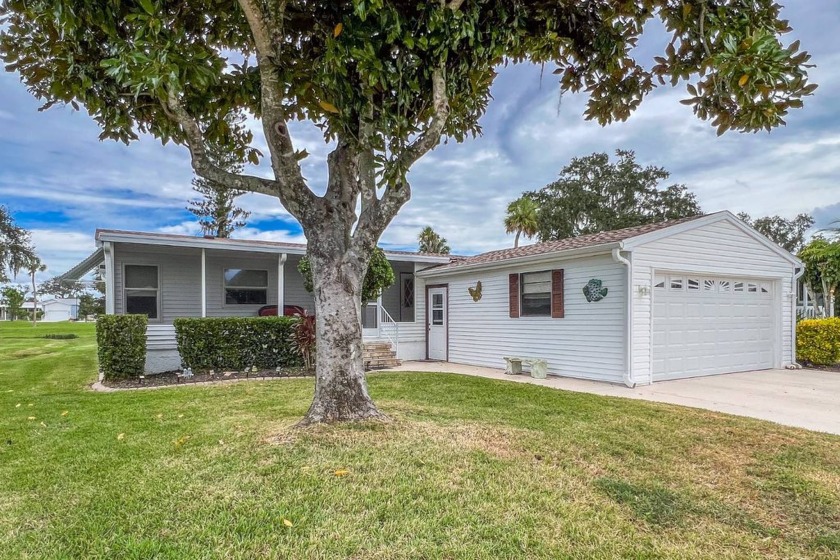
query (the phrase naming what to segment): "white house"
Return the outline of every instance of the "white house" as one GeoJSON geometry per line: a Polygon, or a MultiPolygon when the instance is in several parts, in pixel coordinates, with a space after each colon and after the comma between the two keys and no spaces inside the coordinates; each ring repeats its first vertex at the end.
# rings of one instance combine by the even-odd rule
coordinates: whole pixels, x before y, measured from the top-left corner
{"type": "MultiPolygon", "coordinates": [[[[795,289],[802,263],[729,213],[721,213],[503,250],[464,258],[394,251],[386,252],[398,281],[366,309],[363,323],[365,340],[389,342],[402,360],[430,359],[501,368],[507,355],[545,360],[550,374],[636,385],[677,378],[790,366],[794,361],[795,289]]],[[[145,313],[149,315],[147,368],[151,373],[179,367],[172,320],[178,317],[254,316],[263,305],[313,307],[312,296],[306,292],[296,266],[305,252],[305,245],[104,230],[95,234],[99,250],[62,277],[75,280],[104,261],[107,313],[145,313]]]]}
{"type": "Polygon", "coordinates": [[[636,385],[678,378],[783,367],[795,362],[795,286],[802,267],[801,262],[728,212],[720,213],[481,254],[417,272],[429,300],[428,358],[500,368],[506,355],[546,360],[549,374],[636,385]]]}
{"type": "Polygon", "coordinates": [[[79,300],[75,298],[54,298],[56,299],[46,300],[40,303],[43,306],[44,314],[41,320],[43,322],[57,322],[75,320],[78,316],[79,300]]]}

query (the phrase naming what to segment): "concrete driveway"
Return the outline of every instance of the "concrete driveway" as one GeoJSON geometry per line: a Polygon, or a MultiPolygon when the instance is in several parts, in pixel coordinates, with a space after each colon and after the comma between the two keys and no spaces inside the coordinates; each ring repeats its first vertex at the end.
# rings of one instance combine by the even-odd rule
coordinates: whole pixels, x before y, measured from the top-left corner
{"type": "Polygon", "coordinates": [[[654,383],[632,389],[623,386],[591,381],[554,377],[543,380],[535,380],[526,375],[505,375],[503,370],[439,362],[406,362],[396,370],[448,372],[518,382],[524,382],[559,389],[660,402],[693,407],[772,421],[780,424],[836,434],[840,435],[840,373],[805,369],[799,370],[768,370],[720,375],[654,383]]]}

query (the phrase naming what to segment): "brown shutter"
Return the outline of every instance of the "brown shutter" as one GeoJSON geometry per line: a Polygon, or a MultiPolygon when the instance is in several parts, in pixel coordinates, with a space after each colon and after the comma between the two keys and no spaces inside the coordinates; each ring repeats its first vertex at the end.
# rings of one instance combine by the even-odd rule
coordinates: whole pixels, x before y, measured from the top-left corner
{"type": "Polygon", "coordinates": [[[552,318],[564,318],[564,269],[552,270],[551,310],[551,314],[552,318]]]}
{"type": "Polygon", "coordinates": [[[509,274],[509,316],[512,318],[520,318],[520,301],[519,274],[509,274]]]}

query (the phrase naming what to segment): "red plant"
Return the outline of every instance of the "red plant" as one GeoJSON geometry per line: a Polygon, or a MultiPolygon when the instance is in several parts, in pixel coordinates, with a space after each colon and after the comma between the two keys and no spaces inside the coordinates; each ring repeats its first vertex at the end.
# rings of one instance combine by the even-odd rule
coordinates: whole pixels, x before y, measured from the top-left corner
{"type": "Polygon", "coordinates": [[[304,310],[303,312],[297,315],[298,321],[294,328],[292,338],[295,345],[303,360],[305,369],[309,371],[313,370],[315,365],[316,332],[315,317],[304,310]]]}

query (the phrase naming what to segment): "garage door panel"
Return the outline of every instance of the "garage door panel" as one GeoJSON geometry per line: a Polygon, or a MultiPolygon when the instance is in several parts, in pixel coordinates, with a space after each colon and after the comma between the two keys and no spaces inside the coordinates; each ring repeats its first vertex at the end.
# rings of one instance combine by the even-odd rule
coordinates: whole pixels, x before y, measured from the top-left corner
{"type": "Polygon", "coordinates": [[[685,274],[670,274],[665,276],[657,275],[654,292],[652,346],[654,380],[672,379],[773,367],[774,351],[774,284],[766,281],[701,276],[685,274]]]}

